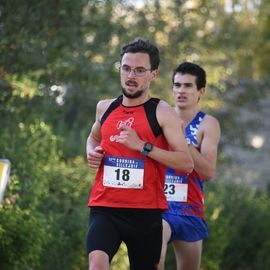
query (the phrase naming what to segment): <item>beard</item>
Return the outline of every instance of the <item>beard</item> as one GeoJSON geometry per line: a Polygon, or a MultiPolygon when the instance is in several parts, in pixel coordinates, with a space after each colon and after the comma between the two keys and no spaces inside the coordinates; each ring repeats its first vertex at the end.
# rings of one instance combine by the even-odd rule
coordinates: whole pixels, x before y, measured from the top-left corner
{"type": "Polygon", "coordinates": [[[122,88],[122,92],[124,96],[128,98],[133,99],[140,97],[143,93],[143,90],[139,90],[136,92],[132,94],[129,94],[124,87],[120,87],[122,88]]]}

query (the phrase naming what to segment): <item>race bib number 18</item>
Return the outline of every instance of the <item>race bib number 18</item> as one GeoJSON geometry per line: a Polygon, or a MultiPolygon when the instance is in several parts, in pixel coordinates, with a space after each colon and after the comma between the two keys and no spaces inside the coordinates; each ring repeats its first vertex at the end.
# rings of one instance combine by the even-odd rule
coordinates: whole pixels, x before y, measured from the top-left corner
{"type": "Polygon", "coordinates": [[[104,170],[103,185],[108,187],[123,188],[132,188],[139,189],[143,188],[144,167],[144,163],[143,159],[131,158],[126,158],[111,156],[105,156],[104,161],[104,170]]]}

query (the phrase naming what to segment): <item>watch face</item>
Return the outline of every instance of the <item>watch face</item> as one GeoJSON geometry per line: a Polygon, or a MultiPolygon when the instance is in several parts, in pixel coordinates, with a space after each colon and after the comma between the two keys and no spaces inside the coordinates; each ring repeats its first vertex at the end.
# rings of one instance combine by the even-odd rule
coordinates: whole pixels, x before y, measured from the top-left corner
{"type": "Polygon", "coordinates": [[[150,152],[151,151],[153,147],[152,144],[148,143],[145,143],[144,148],[146,151],[150,152]]]}
{"type": "Polygon", "coordinates": [[[144,144],[143,151],[140,153],[144,156],[147,156],[150,151],[152,151],[153,147],[153,145],[147,142],[144,144]]]}

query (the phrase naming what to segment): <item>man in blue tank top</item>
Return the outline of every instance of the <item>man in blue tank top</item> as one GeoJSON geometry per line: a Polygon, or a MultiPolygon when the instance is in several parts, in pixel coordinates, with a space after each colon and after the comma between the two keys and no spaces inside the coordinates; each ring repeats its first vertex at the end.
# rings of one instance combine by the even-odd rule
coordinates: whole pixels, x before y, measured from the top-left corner
{"type": "Polygon", "coordinates": [[[189,146],[189,150],[194,162],[194,170],[189,174],[169,168],[167,168],[164,191],[168,202],[168,210],[163,215],[163,243],[161,257],[158,270],[164,269],[165,258],[168,243],[172,243],[176,258],[177,266],[177,270],[200,270],[202,247],[202,240],[208,236],[208,230],[207,225],[203,218],[204,214],[204,199],[203,182],[211,179],[215,175],[218,145],[220,138],[220,127],[217,119],[199,110],[199,102],[205,92],[206,80],[206,75],[204,70],[199,66],[193,63],[184,62],[175,69],[172,77],[173,89],[173,93],[175,100],[175,109],[180,119],[178,121],[185,125],[186,140],[189,146]]]}

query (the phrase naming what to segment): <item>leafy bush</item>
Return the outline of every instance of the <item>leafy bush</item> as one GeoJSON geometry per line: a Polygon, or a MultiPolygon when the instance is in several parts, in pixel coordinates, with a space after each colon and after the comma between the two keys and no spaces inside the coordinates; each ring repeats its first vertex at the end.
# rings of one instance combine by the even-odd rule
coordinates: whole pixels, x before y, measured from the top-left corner
{"type": "Polygon", "coordinates": [[[22,209],[17,205],[10,204],[9,198],[3,205],[0,205],[0,269],[15,270],[37,268],[40,264],[40,260],[41,256],[44,251],[43,248],[48,239],[48,233],[50,228],[47,223],[45,217],[40,213],[32,209],[22,209]]]}
{"type": "Polygon", "coordinates": [[[208,221],[210,234],[209,238],[205,240],[203,258],[202,268],[211,270],[218,269],[230,270],[231,269],[270,269],[270,262],[267,250],[269,251],[270,240],[269,236],[270,216],[269,210],[270,204],[268,192],[262,192],[248,189],[243,186],[234,184],[227,185],[216,183],[211,183],[208,187],[208,191],[206,197],[206,220],[208,221]]]}

